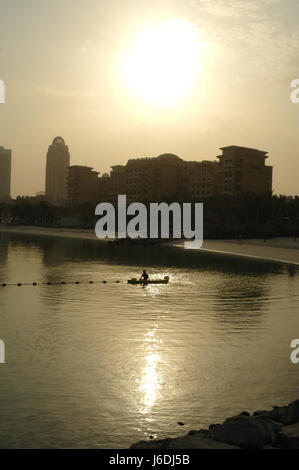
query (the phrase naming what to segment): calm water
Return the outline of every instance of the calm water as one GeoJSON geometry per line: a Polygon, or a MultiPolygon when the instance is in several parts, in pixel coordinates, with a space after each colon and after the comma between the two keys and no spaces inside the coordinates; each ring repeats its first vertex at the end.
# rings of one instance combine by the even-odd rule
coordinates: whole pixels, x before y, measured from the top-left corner
{"type": "Polygon", "coordinates": [[[170,247],[119,249],[88,241],[0,235],[0,283],[108,280],[107,284],[0,287],[0,336],[6,343],[6,365],[0,365],[0,446],[30,448],[92,448],[127,447],[139,439],[179,435],[192,429],[199,429],[243,410],[253,411],[285,403],[298,398],[299,366],[290,362],[290,341],[299,337],[299,273],[286,266],[192,252],[170,247]],[[169,286],[128,286],[126,280],[139,274],[142,267],[147,267],[151,275],[169,275],[171,279],[169,286]],[[185,422],[185,429],[178,426],[177,421],[185,422]]]}

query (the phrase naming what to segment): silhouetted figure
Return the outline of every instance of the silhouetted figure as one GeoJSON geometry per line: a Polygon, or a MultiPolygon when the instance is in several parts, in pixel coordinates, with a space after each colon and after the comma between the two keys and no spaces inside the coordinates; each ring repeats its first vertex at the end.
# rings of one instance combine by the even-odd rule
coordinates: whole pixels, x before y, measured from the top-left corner
{"type": "Polygon", "coordinates": [[[149,275],[147,274],[146,270],[143,270],[142,274],[140,278],[140,280],[144,280],[145,282],[149,279],[149,275]]]}

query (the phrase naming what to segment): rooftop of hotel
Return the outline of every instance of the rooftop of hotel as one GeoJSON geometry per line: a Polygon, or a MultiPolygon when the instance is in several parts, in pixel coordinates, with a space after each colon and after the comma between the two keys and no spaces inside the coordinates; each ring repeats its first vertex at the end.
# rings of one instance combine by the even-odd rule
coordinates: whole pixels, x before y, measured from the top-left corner
{"type": "Polygon", "coordinates": [[[243,152],[248,152],[246,151],[255,152],[261,154],[265,154],[265,156],[268,152],[260,150],[253,148],[246,147],[242,146],[232,145],[230,146],[225,146],[220,148],[220,150],[237,150],[243,152]]]}

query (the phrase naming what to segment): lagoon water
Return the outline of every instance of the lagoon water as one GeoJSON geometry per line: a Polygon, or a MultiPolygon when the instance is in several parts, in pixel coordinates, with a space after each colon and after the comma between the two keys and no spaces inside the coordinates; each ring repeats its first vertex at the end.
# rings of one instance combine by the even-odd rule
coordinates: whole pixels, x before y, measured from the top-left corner
{"type": "Polygon", "coordinates": [[[0,287],[0,337],[6,345],[6,364],[0,364],[0,448],[124,448],[141,439],[171,437],[221,421],[244,410],[253,411],[287,403],[298,398],[299,366],[290,362],[290,341],[299,337],[299,277],[296,268],[281,264],[202,253],[169,246],[151,247],[112,248],[98,242],[71,239],[0,234],[0,283],[44,283],[37,286],[14,286],[0,287]],[[153,277],[168,275],[171,280],[170,285],[136,286],[127,285],[127,279],[138,276],[144,266],[153,277]],[[85,281],[85,284],[46,285],[64,282],[85,281]],[[184,428],[177,426],[178,420],[186,423],[184,428]],[[88,284],[90,280],[108,282],[88,284]]]}

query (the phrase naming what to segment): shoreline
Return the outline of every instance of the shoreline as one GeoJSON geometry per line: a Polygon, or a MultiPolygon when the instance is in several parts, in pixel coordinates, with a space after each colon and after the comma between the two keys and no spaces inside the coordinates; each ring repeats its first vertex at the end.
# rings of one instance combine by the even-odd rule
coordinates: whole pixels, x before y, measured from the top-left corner
{"type": "MultiPolygon", "coordinates": [[[[207,253],[231,256],[238,258],[247,258],[265,261],[270,261],[285,264],[299,265],[299,241],[289,237],[278,237],[267,240],[258,239],[226,240],[204,240],[201,250],[207,253]]],[[[9,233],[32,236],[44,236],[51,237],[70,238],[80,240],[88,240],[107,244],[110,239],[100,239],[96,237],[94,229],[46,227],[34,226],[9,226],[0,224],[0,233],[9,233]]],[[[172,246],[183,249],[183,241],[179,242],[171,242],[172,246]]]]}
{"type": "Polygon", "coordinates": [[[38,236],[56,237],[65,238],[70,238],[82,240],[89,240],[98,242],[103,243],[108,243],[109,239],[100,239],[96,237],[94,229],[70,228],[47,227],[35,226],[11,226],[0,224],[0,233],[10,233],[23,235],[38,236]]]}
{"type": "MultiPolygon", "coordinates": [[[[237,415],[227,419],[221,424],[211,424],[208,429],[192,430],[183,436],[175,438],[168,438],[160,440],[140,441],[132,445],[129,449],[237,449],[299,449],[299,399],[287,405],[280,407],[275,405],[271,411],[257,410],[252,415],[245,411],[237,415]]],[[[177,424],[185,425],[182,422],[177,424]]]]}
{"type": "MultiPolygon", "coordinates": [[[[202,248],[199,250],[213,254],[218,254],[237,257],[235,258],[246,258],[265,261],[275,262],[281,264],[286,264],[299,266],[299,241],[289,237],[278,237],[264,241],[263,239],[249,239],[235,240],[231,239],[225,240],[204,240],[202,248]]],[[[182,243],[178,243],[177,246],[183,248],[182,243]]]]}

